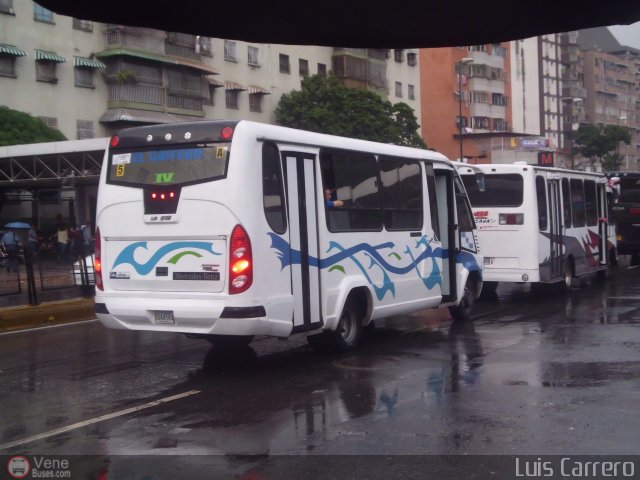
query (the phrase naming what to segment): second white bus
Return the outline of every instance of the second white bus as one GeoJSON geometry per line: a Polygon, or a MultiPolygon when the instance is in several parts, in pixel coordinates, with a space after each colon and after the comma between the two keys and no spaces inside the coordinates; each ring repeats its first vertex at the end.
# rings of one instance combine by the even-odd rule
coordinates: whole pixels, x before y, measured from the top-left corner
{"type": "Polygon", "coordinates": [[[603,275],[616,254],[614,226],[608,222],[606,193],[607,179],[603,174],[583,172],[550,167],[541,167],[518,162],[514,164],[499,164],[457,165],[469,196],[478,230],[480,248],[484,259],[483,293],[495,291],[499,282],[536,283],[557,283],[563,288],[571,287],[577,277],[594,273],[603,275]]]}
{"type": "Polygon", "coordinates": [[[344,350],[357,346],[363,327],[373,320],[432,307],[449,307],[455,319],[467,320],[482,285],[482,258],[478,255],[470,206],[460,178],[451,162],[442,155],[430,151],[332,136],[246,121],[202,121],[126,129],[113,136],[105,155],[97,202],[96,257],[96,313],[106,327],[184,333],[222,346],[247,343],[256,335],[284,337],[299,333],[306,335],[313,346],[328,346],[344,350]]]}

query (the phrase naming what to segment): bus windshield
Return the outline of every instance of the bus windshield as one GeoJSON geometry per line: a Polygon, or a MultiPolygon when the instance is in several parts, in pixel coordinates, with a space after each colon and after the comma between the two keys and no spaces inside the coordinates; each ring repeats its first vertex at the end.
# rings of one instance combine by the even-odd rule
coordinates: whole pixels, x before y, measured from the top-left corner
{"type": "Polygon", "coordinates": [[[481,190],[475,175],[461,175],[466,190],[472,207],[516,207],[521,205],[523,201],[523,177],[519,174],[492,174],[490,175],[484,175],[484,189],[481,190]]]}
{"type": "Polygon", "coordinates": [[[225,178],[230,147],[230,143],[213,143],[204,145],[183,146],[179,148],[151,149],[146,150],[138,149],[129,151],[117,149],[110,154],[107,182],[114,184],[142,186],[147,185],[185,185],[225,178]]]}

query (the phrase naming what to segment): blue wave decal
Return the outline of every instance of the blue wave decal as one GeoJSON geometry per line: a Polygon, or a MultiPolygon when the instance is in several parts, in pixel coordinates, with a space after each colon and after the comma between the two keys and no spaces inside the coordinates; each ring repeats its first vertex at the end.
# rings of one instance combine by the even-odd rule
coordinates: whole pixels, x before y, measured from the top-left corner
{"type": "MultiPolygon", "coordinates": [[[[391,293],[395,298],[395,286],[384,269],[373,259],[373,257],[365,252],[370,260],[369,270],[375,265],[381,268],[384,278],[381,286],[377,286],[370,277],[362,264],[357,259],[354,255],[350,255],[350,258],[362,272],[369,283],[373,288],[379,300],[383,298],[387,291],[391,291],[391,293]]],[[[346,250],[340,245],[337,242],[331,241],[327,253],[333,249],[337,249],[344,253],[346,250]]],[[[335,255],[329,258],[335,258],[335,255]]]]}
{"type": "Polygon", "coordinates": [[[130,244],[122,250],[116,259],[112,268],[125,264],[132,265],[138,274],[143,275],[150,273],[160,260],[169,253],[173,251],[185,248],[198,249],[203,250],[214,255],[222,255],[213,249],[213,243],[209,242],[189,241],[185,241],[173,242],[162,247],[157,250],[146,263],[142,264],[138,263],[134,258],[135,251],[139,248],[147,250],[147,242],[142,241],[130,244]]]}
{"type": "Polygon", "coordinates": [[[480,274],[480,278],[482,282],[482,275],[483,271],[477,262],[476,257],[469,252],[462,250],[456,254],[456,263],[462,264],[464,268],[470,272],[472,271],[476,271],[480,274]]]}
{"type": "Polygon", "coordinates": [[[439,247],[434,250],[426,236],[424,236],[416,242],[416,249],[423,245],[426,249],[425,252],[431,253],[432,267],[431,273],[426,277],[422,277],[422,276],[415,259],[409,246],[406,247],[405,253],[409,255],[415,265],[416,272],[423,282],[426,288],[430,290],[437,285],[442,286],[442,278],[440,269],[437,264],[437,258],[442,257],[442,255],[437,255],[436,252],[441,254],[443,250],[439,247]]]}
{"type": "MultiPolygon", "coordinates": [[[[438,259],[447,259],[450,255],[449,250],[439,247],[433,248],[429,239],[425,236],[417,240],[413,249],[408,244],[403,253],[407,254],[411,260],[409,264],[401,266],[391,265],[380,252],[387,249],[393,249],[396,245],[392,242],[387,242],[376,245],[362,243],[346,248],[334,241],[330,242],[327,254],[335,250],[339,252],[325,258],[319,259],[309,255],[309,265],[320,269],[329,268],[347,259],[351,260],[360,270],[375,291],[376,295],[380,301],[389,292],[395,297],[395,285],[388,274],[404,275],[415,269],[427,289],[431,290],[437,285],[442,285],[442,276],[441,271],[437,263],[438,259]],[[431,259],[432,264],[431,273],[426,277],[422,277],[419,266],[424,261],[431,259]],[[379,268],[383,276],[382,285],[376,285],[369,273],[375,267],[379,268]],[[357,253],[362,253],[369,258],[370,262],[368,269],[355,257],[357,253]],[[423,249],[415,258],[414,252],[423,249]]],[[[271,246],[275,251],[281,263],[281,269],[293,264],[301,264],[301,252],[291,248],[289,244],[281,237],[273,233],[268,233],[271,239],[271,246]]],[[[463,250],[456,254],[456,263],[462,264],[467,271],[477,271],[482,275],[482,270],[478,264],[476,258],[470,253],[463,250]]],[[[399,255],[392,255],[386,254],[387,258],[391,256],[400,260],[399,255]]]]}

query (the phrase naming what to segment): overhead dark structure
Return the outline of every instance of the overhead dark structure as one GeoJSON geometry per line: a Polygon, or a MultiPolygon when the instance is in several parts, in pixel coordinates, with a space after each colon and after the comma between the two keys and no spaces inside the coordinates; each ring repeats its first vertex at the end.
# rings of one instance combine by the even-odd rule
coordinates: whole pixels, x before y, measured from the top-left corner
{"type": "Polygon", "coordinates": [[[89,2],[71,2],[67,0],[38,0],[39,4],[57,13],[85,20],[151,28],[248,42],[372,48],[410,48],[475,45],[526,38],[543,34],[620,24],[626,25],[640,21],[640,1],[610,0],[606,2],[591,0],[539,0],[535,2],[506,2],[502,0],[411,0],[387,3],[379,3],[368,0],[324,0],[320,2],[274,2],[249,0],[239,3],[216,2],[203,0],[182,0],[176,3],[167,3],[149,0],[97,0],[89,2]]]}

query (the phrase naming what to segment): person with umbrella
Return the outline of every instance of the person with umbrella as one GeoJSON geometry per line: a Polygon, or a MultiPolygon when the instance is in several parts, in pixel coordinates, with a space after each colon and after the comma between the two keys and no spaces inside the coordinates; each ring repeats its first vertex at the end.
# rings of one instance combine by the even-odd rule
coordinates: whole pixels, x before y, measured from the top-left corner
{"type": "Polygon", "coordinates": [[[9,263],[8,267],[8,271],[12,273],[18,272],[18,265],[19,243],[19,237],[14,227],[9,226],[13,224],[8,224],[4,227],[9,229],[2,237],[2,241],[4,248],[7,253],[9,263]]]}

